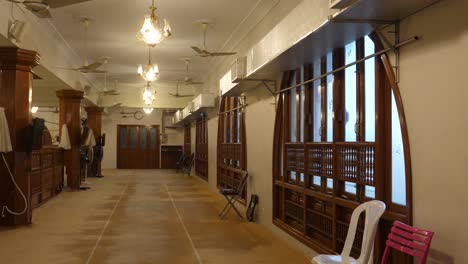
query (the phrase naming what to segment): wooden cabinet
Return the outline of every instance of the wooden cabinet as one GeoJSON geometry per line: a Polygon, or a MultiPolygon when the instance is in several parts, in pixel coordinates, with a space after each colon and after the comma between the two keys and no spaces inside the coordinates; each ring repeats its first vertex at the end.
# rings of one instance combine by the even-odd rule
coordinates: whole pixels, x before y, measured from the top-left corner
{"type": "Polygon", "coordinates": [[[164,169],[175,169],[177,161],[179,160],[183,152],[183,146],[161,146],[161,168],[164,169]]]}
{"type": "Polygon", "coordinates": [[[46,146],[39,150],[33,151],[31,163],[31,183],[32,199],[31,203],[33,208],[38,207],[52,197],[58,194],[63,187],[64,181],[64,174],[63,151],[55,146],[46,146]]]}

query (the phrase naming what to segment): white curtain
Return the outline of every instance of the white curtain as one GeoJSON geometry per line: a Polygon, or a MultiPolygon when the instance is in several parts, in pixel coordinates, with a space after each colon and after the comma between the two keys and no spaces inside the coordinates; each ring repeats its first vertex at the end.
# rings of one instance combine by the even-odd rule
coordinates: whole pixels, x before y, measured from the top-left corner
{"type": "Polygon", "coordinates": [[[0,152],[2,153],[6,153],[12,151],[12,148],[9,130],[4,108],[0,107],[0,152]]]}

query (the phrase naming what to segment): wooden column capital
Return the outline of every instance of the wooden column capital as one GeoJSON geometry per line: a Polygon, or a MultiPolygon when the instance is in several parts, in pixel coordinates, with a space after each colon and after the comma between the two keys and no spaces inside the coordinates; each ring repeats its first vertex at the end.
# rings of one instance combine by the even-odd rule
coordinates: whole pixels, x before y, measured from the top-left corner
{"type": "Polygon", "coordinates": [[[60,99],[69,99],[74,100],[72,99],[79,100],[80,100],[84,98],[84,92],[82,91],[70,89],[65,89],[61,90],[57,90],[56,92],[56,96],[60,99]]]}
{"type": "Polygon", "coordinates": [[[34,51],[26,50],[15,47],[0,47],[0,68],[3,70],[16,70],[31,71],[31,69],[39,64],[40,57],[38,53],[34,51]]]}
{"type": "Polygon", "coordinates": [[[105,108],[94,106],[92,107],[85,107],[85,111],[88,113],[102,113],[104,109],[105,108]]]}

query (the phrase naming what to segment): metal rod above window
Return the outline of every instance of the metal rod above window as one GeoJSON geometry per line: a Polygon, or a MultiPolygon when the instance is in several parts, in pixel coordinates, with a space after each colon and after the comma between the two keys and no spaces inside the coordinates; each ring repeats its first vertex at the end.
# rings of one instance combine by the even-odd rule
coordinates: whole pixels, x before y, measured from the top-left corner
{"type": "Polygon", "coordinates": [[[419,39],[419,37],[415,36],[411,38],[397,44],[391,47],[387,48],[375,53],[353,62],[333,70],[326,73],[303,82],[286,88],[280,90],[275,92],[275,94],[279,94],[293,89],[313,82],[317,80],[321,79],[327,76],[344,70],[349,67],[353,66],[360,63],[388,52],[415,41],[419,39]]]}
{"type": "Polygon", "coordinates": [[[247,105],[248,107],[248,104],[244,104],[242,105],[229,110],[222,112],[219,113],[219,115],[226,114],[230,112],[234,112],[235,111],[246,107],[247,105]]]}

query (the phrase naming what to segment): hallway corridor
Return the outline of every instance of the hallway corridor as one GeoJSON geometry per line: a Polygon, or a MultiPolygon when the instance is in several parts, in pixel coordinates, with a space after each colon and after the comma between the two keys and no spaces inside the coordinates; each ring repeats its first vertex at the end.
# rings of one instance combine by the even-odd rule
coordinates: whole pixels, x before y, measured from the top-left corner
{"type": "Polygon", "coordinates": [[[299,252],[292,249],[268,230],[257,224],[241,222],[231,212],[227,221],[220,221],[217,215],[224,203],[206,184],[200,180],[170,171],[160,170],[142,171],[113,170],[104,172],[105,179],[90,179],[92,189],[87,191],[73,192],[66,191],[34,211],[33,226],[14,229],[0,229],[0,254],[7,263],[172,263],[224,263],[308,263],[308,259],[299,252]]]}

